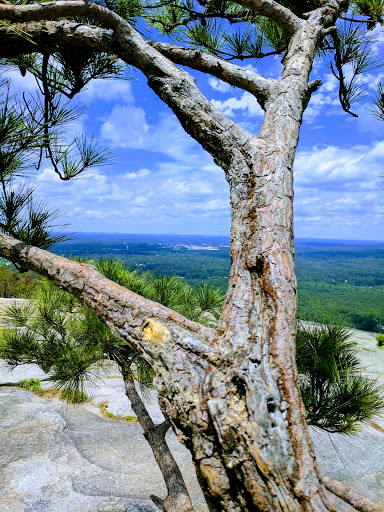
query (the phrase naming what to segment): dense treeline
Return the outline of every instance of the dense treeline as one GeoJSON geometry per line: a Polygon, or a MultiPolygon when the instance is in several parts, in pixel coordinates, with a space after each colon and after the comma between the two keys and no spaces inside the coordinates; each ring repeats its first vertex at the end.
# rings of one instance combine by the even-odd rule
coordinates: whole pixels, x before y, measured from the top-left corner
{"type": "Polygon", "coordinates": [[[25,298],[29,297],[36,283],[36,277],[29,273],[25,273],[21,274],[17,271],[6,264],[0,264],[0,297],[7,298],[25,298]]]}
{"type": "MultiPolygon", "coordinates": [[[[296,265],[297,269],[299,302],[298,317],[303,320],[337,323],[367,331],[381,332],[384,321],[384,244],[372,243],[341,243],[314,241],[296,243],[296,265]]],[[[149,271],[156,274],[175,275],[182,277],[190,284],[194,286],[206,281],[225,292],[227,285],[230,265],[229,248],[225,243],[225,238],[216,239],[200,237],[153,237],[142,235],[112,235],[101,238],[96,236],[80,239],[60,244],[57,248],[63,256],[88,257],[97,261],[100,257],[113,257],[123,260],[127,268],[141,272],[149,271]]],[[[29,274],[20,274],[4,267],[0,271],[0,294],[4,297],[16,296],[21,297],[26,296],[33,280],[29,274]]]]}

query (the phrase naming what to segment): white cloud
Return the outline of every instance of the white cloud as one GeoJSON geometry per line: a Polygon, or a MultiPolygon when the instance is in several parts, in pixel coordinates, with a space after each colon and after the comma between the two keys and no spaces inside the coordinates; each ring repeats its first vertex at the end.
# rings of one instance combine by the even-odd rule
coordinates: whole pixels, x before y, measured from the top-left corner
{"type": "Polygon", "coordinates": [[[44,168],[42,172],[37,176],[36,180],[39,182],[52,183],[56,183],[61,181],[58,175],[53,169],[49,168],[44,168]]]}
{"type": "Polygon", "coordinates": [[[255,97],[248,92],[244,92],[241,98],[233,97],[223,101],[214,99],[210,101],[216,108],[226,115],[230,116],[234,115],[235,111],[241,111],[245,115],[249,117],[258,116],[263,116],[264,112],[258,103],[255,97]]]}
{"type": "Polygon", "coordinates": [[[144,149],[153,152],[162,153],[182,162],[201,161],[203,150],[182,128],[179,122],[174,116],[167,113],[159,114],[157,123],[148,125],[145,112],[141,107],[135,107],[132,103],[124,106],[117,105],[113,108],[111,113],[101,126],[101,135],[112,147],[119,148],[144,149]]]}
{"type": "Polygon", "coordinates": [[[117,79],[97,79],[90,82],[87,86],[77,97],[80,101],[89,102],[93,100],[114,101],[118,101],[129,102],[133,101],[133,96],[130,82],[121,78],[117,79]]]}
{"type": "Polygon", "coordinates": [[[311,123],[321,115],[323,116],[333,114],[343,114],[338,97],[338,81],[332,74],[326,74],[322,84],[319,89],[312,94],[310,101],[304,113],[303,118],[307,123],[311,123]]]}
{"type": "Polygon", "coordinates": [[[4,72],[2,76],[4,78],[10,79],[14,87],[19,91],[24,91],[33,92],[37,90],[38,88],[36,81],[33,75],[29,72],[26,73],[24,77],[23,77],[18,69],[13,68],[4,72]]]}
{"type": "Polygon", "coordinates": [[[145,149],[148,145],[149,127],[146,121],[145,111],[142,108],[131,105],[122,106],[117,104],[113,109],[107,120],[103,124],[101,128],[101,136],[109,141],[110,144],[114,147],[141,149],[145,149]]]}
{"type": "Polygon", "coordinates": [[[215,90],[224,93],[231,91],[232,89],[231,85],[218,79],[213,77],[209,77],[208,80],[208,84],[215,90]]]}
{"type": "Polygon", "coordinates": [[[148,169],[144,168],[136,172],[132,172],[126,173],[123,175],[123,178],[130,180],[137,179],[141,179],[147,177],[152,172],[148,169]]]}
{"type": "Polygon", "coordinates": [[[323,83],[320,90],[324,90],[328,92],[337,91],[339,83],[339,82],[333,74],[329,73],[324,75],[323,79],[323,83]]]}
{"type": "Polygon", "coordinates": [[[360,238],[380,239],[384,234],[384,194],[380,185],[380,176],[383,172],[384,140],[370,146],[364,145],[347,148],[332,146],[319,149],[315,147],[305,151],[298,151],[294,166],[295,174],[295,212],[296,234],[300,236],[334,237],[355,239],[360,238]]]}
{"type": "Polygon", "coordinates": [[[82,214],[89,218],[91,218],[102,219],[106,217],[106,212],[99,211],[95,210],[87,210],[82,214]]]}

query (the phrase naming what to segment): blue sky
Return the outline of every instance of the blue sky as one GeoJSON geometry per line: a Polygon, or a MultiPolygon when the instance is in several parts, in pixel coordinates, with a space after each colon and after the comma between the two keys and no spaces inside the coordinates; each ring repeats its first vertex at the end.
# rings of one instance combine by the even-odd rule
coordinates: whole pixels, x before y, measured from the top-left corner
{"type": "MultiPolygon", "coordinates": [[[[78,97],[78,101],[87,106],[86,115],[72,127],[94,136],[103,144],[110,147],[116,156],[116,162],[109,166],[97,168],[70,182],[61,182],[47,163],[36,176],[40,192],[53,207],[61,209],[72,231],[228,235],[230,226],[229,195],[223,172],[194,140],[185,133],[168,107],[149,88],[142,73],[133,71],[130,80],[99,80],[94,82],[78,97]]],[[[321,78],[324,84],[313,96],[305,114],[295,164],[295,236],[300,237],[384,240],[384,192],[382,188],[384,169],[384,123],[374,119],[367,109],[366,98],[354,107],[359,116],[356,120],[344,113],[338,103],[336,82],[326,62],[316,61],[312,78],[321,78]]],[[[202,93],[221,111],[252,133],[257,134],[262,122],[262,111],[251,95],[206,75],[193,72],[202,93]]],[[[252,65],[265,75],[276,77],[281,67],[277,58],[264,63],[257,62],[252,65]]],[[[17,89],[33,90],[35,86],[31,76],[21,77],[17,70],[10,73],[17,89]]],[[[378,73],[363,78],[367,91],[371,90],[378,73]]],[[[377,52],[382,51],[382,43],[377,43],[377,52]]]]}

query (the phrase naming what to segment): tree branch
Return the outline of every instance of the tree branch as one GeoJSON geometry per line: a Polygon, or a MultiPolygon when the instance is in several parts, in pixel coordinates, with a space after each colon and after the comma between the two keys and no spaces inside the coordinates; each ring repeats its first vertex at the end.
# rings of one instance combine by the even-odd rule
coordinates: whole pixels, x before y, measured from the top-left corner
{"type": "Polygon", "coordinates": [[[322,480],[327,490],[349,504],[359,512],[384,512],[384,506],[374,502],[340,483],[327,477],[323,476],[322,480]]]}
{"type": "Polygon", "coordinates": [[[266,78],[260,74],[228,62],[222,59],[196,49],[185,48],[166,43],[156,42],[151,42],[151,46],[155,48],[174,63],[192,68],[202,72],[207,73],[233,86],[238,87],[251,93],[257,98],[263,108],[266,99],[270,97],[273,89],[278,89],[278,81],[266,78]]]}
{"type": "Polygon", "coordinates": [[[157,303],[144,298],[109,280],[91,265],[75,262],[40,249],[25,244],[4,234],[0,234],[0,254],[7,259],[48,278],[61,288],[71,293],[87,306],[110,328],[114,335],[126,341],[135,349],[151,364],[160,359],[168,367],[173,366],[173,351],[178,351],[182,345],[184,350],[208,360],[213,363],[223,356],[214,347],[215,331],[185,318],[180,314],[157,303]]]}
{"type": "MultiPolygon", "coordinates": [[[[53,19],[72,16],[81,17],[90,15],[96,19],[106,24],[112,28],[116,28],[116,24],[119,24],[122,18],[110,10],[92,2],[87,2],[83,0],[59,0],[54,2],[40,3],[24,5],[0,4],[0,17],[17,23],[23,22],[53,19]]],[[[292,35],[303,21],[298,17],[289,9],[285,7],[273,0],[234,0],[236,3],[274,20],[285,30],[292,35]]]]}
{"type": "Polygon", "coordinates": [[[165,435],[171,424],[167,420],[158,425],[154,424],[141,398],[136,389],[132,373],[129,364],[122,360],[118,362],[123,376],[126,394],[131,403],[131,406],[136,415],[138,420],[144,431],[144,436],[151,448],[156,461],[162,474],[168,490],[168,496],[163,500],[155,496],[151,495],[152,501],[157,505],[159,509],[165,512],[194,512],[189,493],[180,470],[169,448],[165,439],[165,435]]]}
{"type": "Polygon", "coordinates": [[[285,30],[288,33],[292,35],[296,32],[302,23],[302,20],[289,9],[285,7],[273,0],[233,0],[233,2],[256,12],[261,15],[269,18],[277,22],[279,26],[285,30]]]}
{"type": "MultiPolygon", "coordinates": [[[[204,97],[196,86],[193,77],[177,66],[145,41],[126,21],[116,14],[96,4],[80,0],[60,1],[56,2],[26,5],[0,5],[0,19],[15,21],[35,21],[66,16],[74,16],[94,20],[113,29],[113,33],[108,30],[66,21],[46,22],[39,28],[44,30],[44,35],[37,34],[37,38],[49,45],[60,40],[64,44],[87,45],[98,51],[110,52],[118,56],[127,63],[139,69],[146,75],[149,85],[154,91],[174,112],[184,129],[208,151],[223,168],[230,166],[233,158],[232,146],[234,139],[241,148],[252,138],[250,134],[236,125],[216,108],[204,97]]],[[[9,25],[5,30],[18,30],[19,36],[28,42],[26,50],[20,52],[30,51],[31,42],[37,42],[31,36],[37,32],[33,26],[20,24],[15,27],[9,25]]],[[[9,43],[4,43],[9,49],[9,43]]],[[[35,52],[40,49],[35,46],[35,52]]],[[[14,56],[16,50],[11,50],[14,56]]],[[[4,31],[1,27],[0,33],[4,31]]]]}

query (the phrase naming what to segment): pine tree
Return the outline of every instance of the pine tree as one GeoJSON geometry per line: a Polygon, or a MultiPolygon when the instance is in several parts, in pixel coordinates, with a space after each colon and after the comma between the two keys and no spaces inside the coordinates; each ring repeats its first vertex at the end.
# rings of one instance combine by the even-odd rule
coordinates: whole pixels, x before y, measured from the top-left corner
{"type": "MultiPolygon", "coordinates": [[[[0,6],[1,55],[8,58],[33,53],[52,54],[58,49],[86,49],[95,54],[109,54],[142,71],[153,91],[171,108],[186,131],[208,151],[224,171],[230,190],[232,215],[231,246],[232,266],[227,294],[217,330],[192,322],[174,311],[120,288],[99,274],[94,268],[56,257],[1,234],[0,254],[24,268],[36,270],[80,299],[119,336],[145,357],[154,371],[161,406],[174,429],[178,430],[193,455],[199,479],[211,511],[333,511],[314,459],[297,382],[295,361],[296,291],[292,221],[292,167],[303,113],[314,91],[322,85],[309,79],[315,55],[331,58],[333,73],[339,82],[341,107],[353,115],[353,104],[361,95],[361,74],[380,65],[370,53],[371,27],[383,21],[381,2],[310,1],[240,0],[233,1],[201,0],[195,3],[189,0],[88,2],[83,0],[14,5],[6,2],[0,6]],[[178,65],[207,73],[253,94],[266,114],[259,135],[253,136],[214,108],[199,90],[193,78],[178,65]],[[280,78],[270,79],[240,64],[254,58],[267,58],[272,55],[281,55],[283,68],[280,78]],[[172,43],[163,41],[166,33],[172,43]]],[[[378,87],[375,111],[380,116],[383,95],[378,87]]],[[[46,151],[55,155],[46,140],[46,151]]],[[[352,496],[344,491],[345,500],[352,496]]]]}

